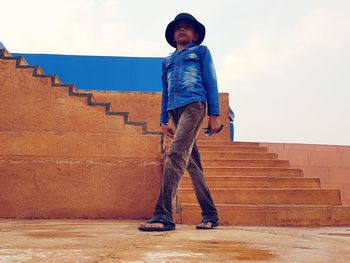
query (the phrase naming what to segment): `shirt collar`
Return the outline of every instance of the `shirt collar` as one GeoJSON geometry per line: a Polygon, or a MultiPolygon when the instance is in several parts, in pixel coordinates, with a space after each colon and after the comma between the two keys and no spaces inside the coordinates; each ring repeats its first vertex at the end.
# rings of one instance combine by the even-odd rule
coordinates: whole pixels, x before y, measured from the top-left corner
{"type": "Polygon", "coordinates": [[[184,49],[180,52],[176,49],[174,53],[175,54],[180,53],[189,48],[196,46],[196,44],[194,43],[189,43],[185,45],[184,49]]]}

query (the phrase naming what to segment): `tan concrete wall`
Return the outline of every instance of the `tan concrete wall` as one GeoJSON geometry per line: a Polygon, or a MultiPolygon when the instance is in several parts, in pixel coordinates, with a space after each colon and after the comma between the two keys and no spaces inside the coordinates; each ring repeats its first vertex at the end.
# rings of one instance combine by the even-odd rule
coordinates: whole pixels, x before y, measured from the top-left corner
{"type": "Polygon", "coordinates": [[[160,135],[142,135],[140,126],[125,125],[123,116],[106,116],[104,107],[87,106],[87,99],[68,95],[68,88],[51,87],[50,79],[33,77],[33,68],[21,69],[15,67],[15,61],[0,60],[0,95],[2,100],[0,107],[0,217],[45,218],[75,217],[94,218],[138,218],[151,216],[159,188],[162,164],[160,152],[160,135]]]}
{"type": "Polygon", "coordinates": [[[279,159],[284,159],[289,160],[292,168],[302,168],[305,177],[319,177],[321,181],[321,187],[328,188],[335,188],[340,189],[342,202],[343,204],[350,205],[350,146],[323,145],[305,144],[272,143],[271,143],[261,143],[261,146],[266,146],[270,152],[275,152],[279,154],[279,159]]]}
{"type": "MultiPolygon", "coordinates": [[[[103,91],[93,91],[94,97],[98,102],[112,102],[112,110],[117,111],[122,111],[128,108],[130,121],[146,121],[150,130],[155,131],[160,131],[159,123],[161,106],[161,93],[153,92],[137,92],[103,91]]],[[[224,124],[225,128],[218,134],[210,138],[210,140],[230,141],[229,116],[229,100],[228,93],[219,93],[220,109],[220,121],[224,124]]],[[[203,122],[202,129],[206,128],[208,121],[208,117],[203,122]]],[[[199,139],[207,139],[207,138],[200,133],[199,139]]]]}
{"type": "Polygon", "coordinates": [[[2,157],[0,159],[0,218],[94,218],[135,219],[149,217],[152,213],[159,189],[161,169],[161,161],[149,159],[113,158],[90,158],[18,156],[2,157]]]}

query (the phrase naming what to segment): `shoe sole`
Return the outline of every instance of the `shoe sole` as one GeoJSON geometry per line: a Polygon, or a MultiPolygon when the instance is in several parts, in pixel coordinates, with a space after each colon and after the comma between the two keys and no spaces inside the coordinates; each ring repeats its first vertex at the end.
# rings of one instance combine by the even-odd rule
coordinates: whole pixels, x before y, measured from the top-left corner
{"type": "Polygon", "coordinates": [[[141,231],[150,232],[155,232],[170,231],[175,230],[175,226],[167,226],[165,227],[160,228],[150,227],[139,227],[137,228],[141,231]]]}

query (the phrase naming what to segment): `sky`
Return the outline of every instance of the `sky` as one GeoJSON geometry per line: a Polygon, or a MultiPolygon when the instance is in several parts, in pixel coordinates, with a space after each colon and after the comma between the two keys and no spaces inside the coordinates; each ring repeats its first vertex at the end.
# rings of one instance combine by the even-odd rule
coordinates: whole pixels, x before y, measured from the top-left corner
{"type": "Polygon", "coordinates": [[[178,13],[188,12],[194,15],[206,28],[207,33],[203,45],[208,46],[213,57],[218,79],[219,91],[229,93],[230,106],[235,111],[235,140],[242,141],[350,145],[350,1],[346,0],[185,0],[172,1],[166,0],[30,0],[0,0],[1,11],[0,20],[0,40],[11,53],[23,53],[156,57],[165,57],[174,50],[165,41],[164,33],[166,26],[178,13]]]}

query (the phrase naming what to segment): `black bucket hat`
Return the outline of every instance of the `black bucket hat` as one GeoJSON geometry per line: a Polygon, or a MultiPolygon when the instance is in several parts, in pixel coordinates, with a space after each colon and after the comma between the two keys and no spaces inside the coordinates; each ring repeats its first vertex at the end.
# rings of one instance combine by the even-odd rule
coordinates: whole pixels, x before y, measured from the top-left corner
{"type": "Polygon", "coordinates": [[[205,27],[199,22],[190,14],[186,13],[181,13],[177,15],[173,21],[169,23],[167,27],[165,32],[165,36],[167,41],[172,47],[176,48],[176,42],[174,42],[174,36],[175,26],[178,21],[184,20],[188,21],[191,25],[193,25],[195,30],[198,35],[198,39],[194,42],[195,44],[200,45],[203,41],[205,37],[205,27]]]}

